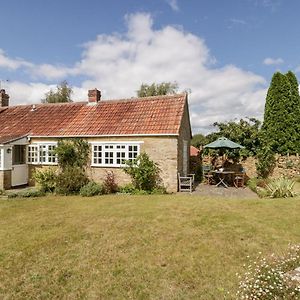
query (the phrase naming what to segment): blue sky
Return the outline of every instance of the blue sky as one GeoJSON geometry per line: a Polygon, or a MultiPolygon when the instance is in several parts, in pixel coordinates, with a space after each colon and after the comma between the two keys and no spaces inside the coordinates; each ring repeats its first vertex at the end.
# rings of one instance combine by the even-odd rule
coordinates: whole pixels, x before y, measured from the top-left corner
{"type": "Polygon", "coordinates": [[[11,96],[12,104],[37,103],[50,88],[65,79],[74,87],[74,99],[82,100],[86,98],[87,89],[96,87],[101,89],[105,99],[134,96],[141,83],[177,81],[181,90],[190,89],[190,107],[193,133],[212,131],[211,124],[216,121],[227,121],[244,117],[262,117],[266,91],[272,75],[277,70],[285,72],[290,69],[297,73],[300,69],[299,42],[299,16],[300,2],[295,0],[286,1],[280,0],[157,0],[145,1],[137,0],[109,1],[57,0],[47,1],[35,0],[21,1],[0,1],[1,7],[0,77],[2,86],[8,90],[11,96]]]}

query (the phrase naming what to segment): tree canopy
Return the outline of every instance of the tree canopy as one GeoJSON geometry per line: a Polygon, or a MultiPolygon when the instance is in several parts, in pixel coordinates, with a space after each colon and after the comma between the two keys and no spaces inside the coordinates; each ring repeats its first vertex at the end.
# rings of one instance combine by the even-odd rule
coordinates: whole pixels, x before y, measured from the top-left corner
{"type": "Polygon", "coordinates": [[[218,132],[214,132],[209,134],[205,136],[201,134],[194,135],[191,144],[198,148],[200,145],[204,145],[214,141],[218,138],[223,136],[231,140],[244,146],[245,149],[233,151],[229,151],[235,156],[239,155],[239,152],[243,156],[254,156],[257,152],[260,145],[259,133],[261,122],[254,118],[250,118],[246,119],[241,119],[237,122],[233,121],[225,122],[217,122],[212,125],[218,128],[218,132]]]}
{"type": "Polygon", "coordinates": [[[137,96],[140,97],[144,97],[162,95],[166,95],[175,94],[178,90],[178,85],[175,81],[174,83],[168,82],[163,82],[159,84],[152,83],[151,85],[146,84],[142,84],[140,88],[137,92],[137,96]]]}
{"type": "Polygon", "coordinates": [[[300,104],[300,100],[297,77],[290,71],[286,74],[281,74],[279,71],[274,74],[267,94],[265,106],[263,126],[262,127],[261,136],[263,143],[269,145],[274,153],[285,154],[289,153],[292,154],[300,151],[300,104]]]}
{"type": "Polygon", "coordinates": [[[42,103],[58,103],[69,102],[73,102],[71,99],[71,94],[73,93],[72,88],[68,85],[67,81],[62,81],[58,86],[57,84],[57,89],[58,90],[54,91],[52,89],[47,93],[45,95],[45,99],[42,99],[42,103]]]}

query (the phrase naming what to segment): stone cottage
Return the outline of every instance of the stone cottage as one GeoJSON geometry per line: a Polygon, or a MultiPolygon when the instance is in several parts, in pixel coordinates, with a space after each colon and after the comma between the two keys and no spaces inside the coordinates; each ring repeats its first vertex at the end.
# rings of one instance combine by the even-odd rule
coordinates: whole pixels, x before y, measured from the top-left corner
{"type": "Polygon", "coordinates": [[[97,182],[101,182],[104,178],[107,171],[113,171],[116,177],[116,181],[120,185],[130,182],[130,178],[123,172],[124,161],[136,158],[142,152],[146,152],[160,167],[163,184],[169,192],[177,192],[177,173],[187,174],[189,165],[189,154],[191,134],[187,94],[113,100],[102,100],[100,91],[96,89],[88,91],[88,101],[82,102],[9,106],[9,97],[2,88],[0,95],[0,189],[7,189],[32,182],[32,173],[36,168],[57,165],[57,158],[53,152],[59,139],[78,137],[86,139],[90,145],[90,166],[88,172],[90,178],[97,182]]]}

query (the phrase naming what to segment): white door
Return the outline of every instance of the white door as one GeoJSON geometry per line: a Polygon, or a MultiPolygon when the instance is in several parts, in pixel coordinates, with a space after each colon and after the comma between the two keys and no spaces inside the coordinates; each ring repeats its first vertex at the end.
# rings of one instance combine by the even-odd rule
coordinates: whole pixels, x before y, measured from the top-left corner
{"type": "Polygon", "coordinates": [[[14,145],[12,149],[12,173],[11,184],[13,187],[16,186],[28,184],[28,166],[26,163],[26,146],[24,145],[14,145]]]}

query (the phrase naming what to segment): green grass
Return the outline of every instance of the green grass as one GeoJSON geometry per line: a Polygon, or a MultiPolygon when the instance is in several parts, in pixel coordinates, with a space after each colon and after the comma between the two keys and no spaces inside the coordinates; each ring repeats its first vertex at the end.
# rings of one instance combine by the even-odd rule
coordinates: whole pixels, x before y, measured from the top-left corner
{"type": "Polygon", "coordinates": [[[0,200],[0,298],[11,299],[79,299],[235,299],[226,292],[234,293],[237,287],[238,279],[235,272],[243,272],[243,263],[248,264],[260,251],[264,254],[279,253],[287,248],[289,243],[300,243],[300,197],[285,199],[234,200],[200,198],[188,195],[142,196],[115,195],[91,198],[50,196],[45,198],[0,200]]]}

